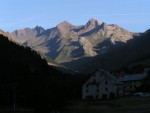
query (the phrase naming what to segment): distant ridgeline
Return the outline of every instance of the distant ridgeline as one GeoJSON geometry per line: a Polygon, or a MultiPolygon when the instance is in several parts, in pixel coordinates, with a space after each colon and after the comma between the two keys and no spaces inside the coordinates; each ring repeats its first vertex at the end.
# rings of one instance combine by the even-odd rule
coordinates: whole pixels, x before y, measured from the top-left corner
{"type": "Polygon", "coordinates": [[[150,29],[142,33],[136,33],[130,32],[123,28],[115,24],[108,24],[104,22],[100,22],[92,18],[84,25],[77,26],[65,21],[60,23],[55,27],[47,29],[41,28],[43,27],[38,26],[34,28],[27,28],[14,31],[10,33],[7,33],[13,41],[20,43],[21,45],[28,46],[37,51],[41,54],[46,58],[48,62],[52,62],[54,59],[53,64],[54,64],[60,67],[60,65],[69,69],[76,72],[88,74],[94,72],[96,69],[101,68],[112,71],[131,64],[136,62],[143,64],[143,63],[150,64],[150,50],[149,52],[150,46],[150,29]]]}
{"type": "Polygon", "coordinates": [[[13,104],[14,97],[13,96],[15,93],[16,97],[16,105],[21,107],[34,109],[36,111],[43,111],[47,112],[48,110],[61,109],[61,108],[64,104],[64,102],[69,98],[73,98],[71,97],[79,94],[72,93],[77,89],[77,85],[79,88],[79,82],[74,81],[78,79],[71,78],[71,76],[65,75],[59,71],[52,67],[48,66],[46,60],[42,59],[40,55],[39,55],[34,51],[27,47],[25,48],[9,41],[7,37],[0,35],[0,53],[1,51],[0,60],[0,106],[12,106],[13,104]]]}

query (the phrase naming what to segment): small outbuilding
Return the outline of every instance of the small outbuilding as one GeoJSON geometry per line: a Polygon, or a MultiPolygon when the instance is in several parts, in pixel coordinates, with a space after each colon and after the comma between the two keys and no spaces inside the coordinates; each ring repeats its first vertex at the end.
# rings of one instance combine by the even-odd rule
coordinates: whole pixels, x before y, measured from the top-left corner
{"type": "Polygon", "coordinates": [[[124,76],[119,78],[120,81],[124,83],[123,88],[124,95],[125,94],[129,94],[133,92],[138,88],[142,86],[147,76],[147,74],[146,73],[142,73],[140,74],[134,74],[124,75],[124,76]]]}

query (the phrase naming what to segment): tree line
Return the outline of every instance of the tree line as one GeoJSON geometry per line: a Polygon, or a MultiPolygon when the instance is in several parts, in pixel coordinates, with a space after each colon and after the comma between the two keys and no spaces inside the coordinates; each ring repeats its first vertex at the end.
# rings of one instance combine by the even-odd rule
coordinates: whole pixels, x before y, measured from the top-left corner
{"type": "Polygon", "coordinates": [[[79,98],[81,97],[81,88],[84,78],[84,77],[79,75],[73,76],[66,74],[63,73],[59,71],[55,68],[48,66],[46,60],[42,59],[40,55],[36,52],[32,50],[28,47],[23,47],[12,42],[6,37],[2,35],[0,35],[0,73],[0,106],[13,106],[14,96],[15,93],[15,99],[16,105],[25,108],[29,108],[34,109],[35,113],[41,112],[45,113],[54,110],[62,110],[68,99],[79,98]]]}

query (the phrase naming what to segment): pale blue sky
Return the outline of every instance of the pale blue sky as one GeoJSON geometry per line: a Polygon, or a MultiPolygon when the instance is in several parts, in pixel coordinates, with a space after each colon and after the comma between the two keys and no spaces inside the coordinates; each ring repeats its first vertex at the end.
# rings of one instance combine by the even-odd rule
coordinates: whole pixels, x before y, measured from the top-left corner
{"type": "Polygon", "coordinates": [[[44,27],[45,29],[53,27],[65,20],[75,25],[85,24],[90,18],[94,18],[100,21],[107,22],[105,23],[112,24],[116,24],[130,31],[135,32],[143,32],[148,29],[150,29],[150,0],[0,0],[0,29],[2,29],[6,31],[12,31],[16,29],[21,29],[27,27],[33,28],[34,27],[38,25],[44,27]]]}

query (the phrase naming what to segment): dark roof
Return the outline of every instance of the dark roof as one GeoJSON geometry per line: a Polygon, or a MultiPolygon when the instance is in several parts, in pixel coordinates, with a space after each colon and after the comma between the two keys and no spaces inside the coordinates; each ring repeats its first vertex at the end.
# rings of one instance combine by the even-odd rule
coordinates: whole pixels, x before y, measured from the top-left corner
{"type": "Polygon", "coordinates": [[[114,76],[108,72],[102,69],[97,70],[100,72],[105,76],[110,79],[111,79],[111,81],[115,84],[124,84],[121,82],[114,76]]]}
{"type": "Polygon", "coordinates": [[[134,81],[141,80],[145,79],[147,75],[145,74],[129,74],[131,75],[126,75],[122,77],[119,78],[120,81],[134,81]]]}

